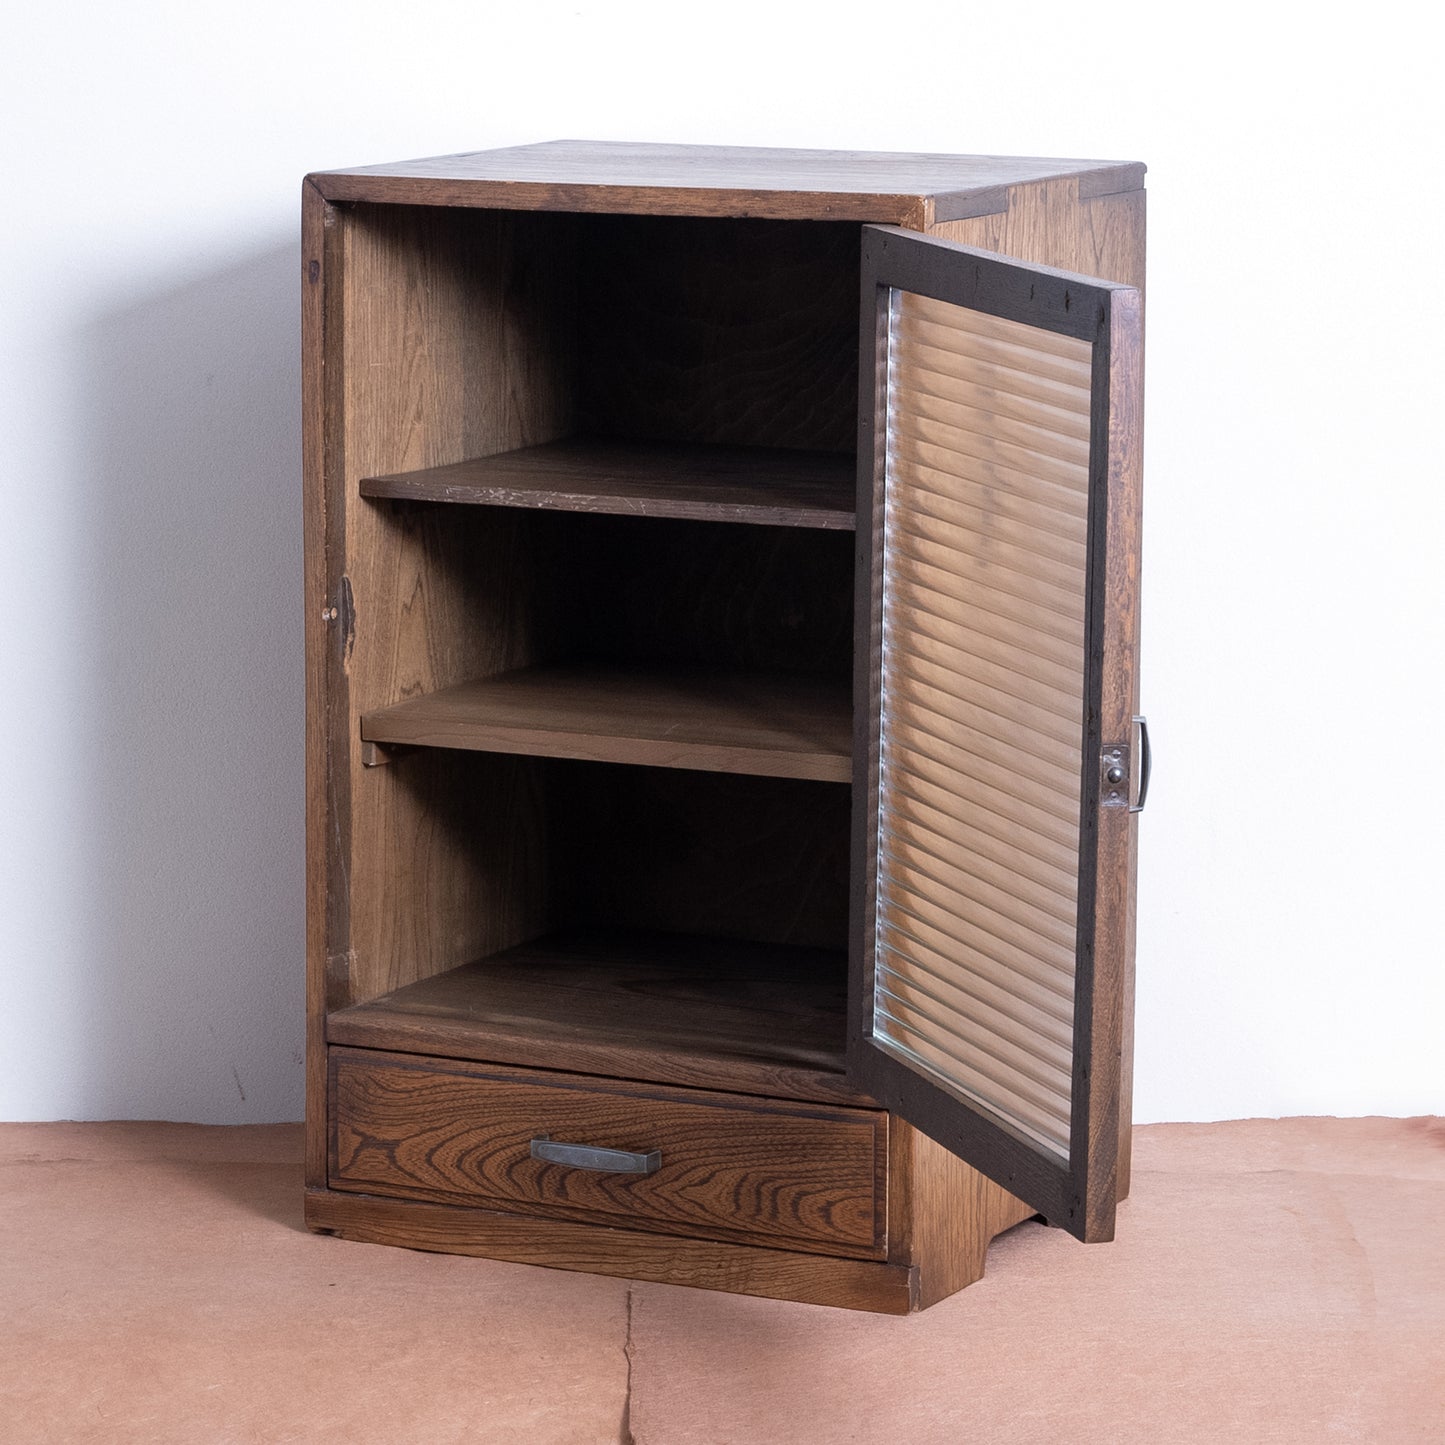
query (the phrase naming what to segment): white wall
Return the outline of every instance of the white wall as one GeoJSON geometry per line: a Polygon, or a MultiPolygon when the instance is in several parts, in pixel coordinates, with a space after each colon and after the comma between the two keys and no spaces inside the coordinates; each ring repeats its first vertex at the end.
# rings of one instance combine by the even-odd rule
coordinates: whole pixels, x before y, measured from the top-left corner
{"type": "Polygon", "coordinates": [[[0,859],[0,1119],[130,1116],[237,1122],[298,1117],[301,1107],[301,658],[297,374],[298,183],[303,171],[564,136],[1140,158],[1152,167],[1145,683],[1159,766],[1143,833],[1136,1114],[1142,1119],[1441,1110],[1442,944],[1430,921],[1444,883],[1442,305],[1438,91],[1404,6],[1377,3],[1349,30],[1301,7],[1020,4],[756,5],[533,0],[530,5],[253,0],[243,7],[137,0],[128,5],[12,6],[0,67],[5,222],[0,227],[0,429],[5,801],[0,859]]]}

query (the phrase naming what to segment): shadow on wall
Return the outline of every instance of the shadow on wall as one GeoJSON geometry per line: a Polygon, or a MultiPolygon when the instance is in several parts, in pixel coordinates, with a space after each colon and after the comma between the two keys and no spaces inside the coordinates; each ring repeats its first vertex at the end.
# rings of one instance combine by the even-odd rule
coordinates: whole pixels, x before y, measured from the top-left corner
{"type": "Polygon", "coordinates": [[[87,755],[78,759],[91,801],[88,874],[79,892],[90,912],[89,976],[84,991],[91,1115],[235,1123],[299,1118],[302,1110],[303,788],[298,246],[281,244],[239,264],[101,317],[80,336],[87,368],[84,404],[86,528],[75,553],[86,604],[87,755]]]}

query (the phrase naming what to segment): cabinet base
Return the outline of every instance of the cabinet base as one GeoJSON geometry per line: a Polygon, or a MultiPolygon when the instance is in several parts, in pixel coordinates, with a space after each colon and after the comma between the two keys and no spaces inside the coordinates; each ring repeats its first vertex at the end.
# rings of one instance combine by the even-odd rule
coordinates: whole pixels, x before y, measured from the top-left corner
{"type": "Polygon", "coordinates": [[[305,1223],[312,1229],[356,1241],[449,1253],[881,1313],[906,1314],[920,1307],[918,1271],[915,1267],[657,1235],[612,1228],[533,1219],[469,1208],[312,1189],[305,1196],[305,1223]]]}

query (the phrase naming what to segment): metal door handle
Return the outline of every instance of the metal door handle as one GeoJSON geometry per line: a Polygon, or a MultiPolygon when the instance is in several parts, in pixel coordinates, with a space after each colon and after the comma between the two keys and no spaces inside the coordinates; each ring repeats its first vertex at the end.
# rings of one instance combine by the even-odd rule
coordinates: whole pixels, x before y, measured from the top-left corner
{"type": "Polygon", "coordinates": [[[1131,805],[1130,813],[1140,813],[1144,810],[1149,788],[1152,765],[1147,719],[1144,715],[1134,715],[1133,722],[1138,725],[1140,732],[1140,782],[1137,802],[1131,805]]]}
{"type": "Polygon", "coordinates": [[[574,1144],[551,1140],[547,1135],[531,1139],[530,1156],[541,1161],[592,1171],[647,1175],[656,1171],[661,1165],[661,1154],[658,1149],[643,1153],[574,1144]]]}

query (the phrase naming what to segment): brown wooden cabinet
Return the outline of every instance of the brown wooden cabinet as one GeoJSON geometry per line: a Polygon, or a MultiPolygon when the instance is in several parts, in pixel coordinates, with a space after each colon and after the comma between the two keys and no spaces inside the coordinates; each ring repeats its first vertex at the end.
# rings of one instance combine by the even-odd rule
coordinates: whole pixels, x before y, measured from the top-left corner
{"type": "Polygon", "coordinates": [[[1036,1211],[1085,1239],[1108,1239],[1127,1184],[1134,842],[1145,738],[1136,721],[1143,167],[1130,164],[561,142],[310,176],[304,186],[308,851],[308,1223],[352,1238],[883,1311],[921,1308],[979,1277],[990,1238],[1036,1211]]]}

